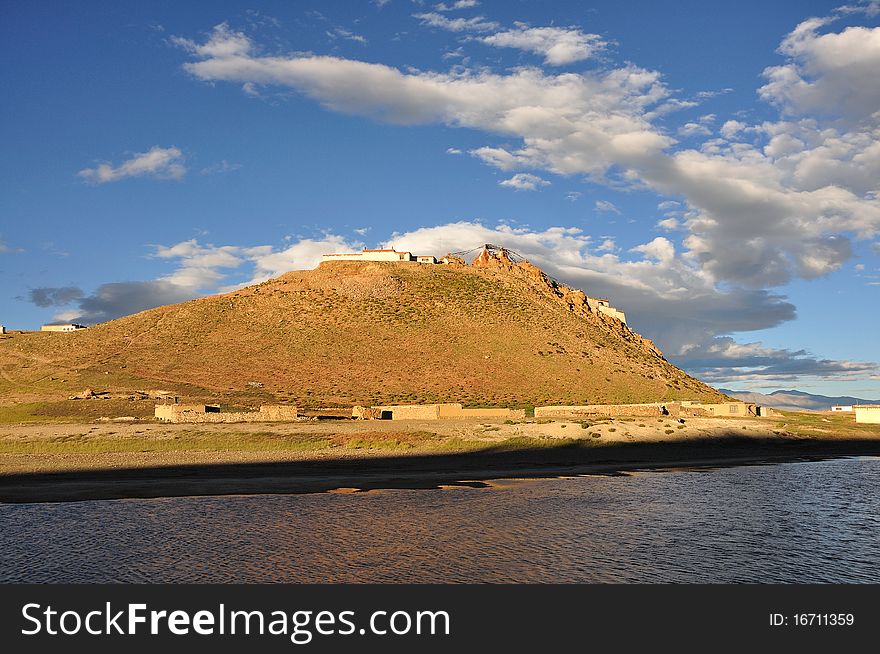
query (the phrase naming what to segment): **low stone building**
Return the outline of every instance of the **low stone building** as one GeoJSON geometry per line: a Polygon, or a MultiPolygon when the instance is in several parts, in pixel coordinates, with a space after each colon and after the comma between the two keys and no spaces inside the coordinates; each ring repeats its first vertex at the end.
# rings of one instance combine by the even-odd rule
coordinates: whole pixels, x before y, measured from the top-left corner
{"type": "Polygon", "coordinates": [[[365,249],[360,252],[354,253],[338,253],[322,255],[322,262],[333,261],[350,261],[348,260],[361,261],[390,262],[407,261],[413,261],[415,257],[409,252],[398,252],[393,249],[365,249]]]}
{"type": "Polygon", "coordinates": [[[855,421],[862,424],[880,424],[880,405],[874,404],[876,405],[854,405],[855,421]]]}
{"type": "Polygon", "coordinates": [[[299,418],[298,407],[283,405],[262,405],[258,411],[240,412],[222,412],[219,406],[198,404],[161,403],[155,406],[155,417],[162,421],[174,423],[223,423],[246,422],[276,422],[293,421],[299,418]]]}
{"type": "Polygon", "coordinates": [[[835,405],[831,407],[831,412],[853,412],[855,406],[851,405],[835,405]]]}
{"type": "Polygon", "coordinates": [[[704,403],[689,401],[681,401],[681,410],[682,414],[697,417],[703,416],[710,417],[759,417],[761,414],[760,408],[754,404],[739,402],[704,403]]]}

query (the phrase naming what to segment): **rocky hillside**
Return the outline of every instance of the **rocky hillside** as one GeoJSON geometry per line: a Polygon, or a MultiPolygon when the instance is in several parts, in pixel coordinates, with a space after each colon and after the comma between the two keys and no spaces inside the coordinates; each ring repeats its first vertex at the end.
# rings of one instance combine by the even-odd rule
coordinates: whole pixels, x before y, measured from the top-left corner
{"type": "Polygon", "coordinates": [[[336,405],[452,401],[473,405],[530,405],[552,403],[644,402],[671,399],[718,399],[722,395],[669,364],[653,344],[617,320],[589,310],[584,292],[556,283],[529,262],[515,263],[503,255],[480,257],[471,265],[430,265],[414,263],[330,262],[309,271],[293,271],[278,278],[228,294],[157,308],[70,334],[50,333],[19,334],[0,340],[0,391],[20,401],[58,399],[88,386],[121,394],[138,389],[170,389],[193,398],[210,397],[232,404],[276,400],[312,407],[336,405]]]}

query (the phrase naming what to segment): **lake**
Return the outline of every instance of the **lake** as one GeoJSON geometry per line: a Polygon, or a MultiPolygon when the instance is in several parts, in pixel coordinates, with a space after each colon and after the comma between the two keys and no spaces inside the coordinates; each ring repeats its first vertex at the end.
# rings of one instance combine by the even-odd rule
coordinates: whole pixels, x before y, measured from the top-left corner
{"type": "Polygon", "coordinates": [[[641,472],[626,475],[496,481],[486,488],[452,487],[441,490],[394,490],[351,493],[201,497],[38,504],[0,504],[0,581],[7,582],[799,582],[880,583],[880,457],[859,458],[708,469],[641,472]]]}

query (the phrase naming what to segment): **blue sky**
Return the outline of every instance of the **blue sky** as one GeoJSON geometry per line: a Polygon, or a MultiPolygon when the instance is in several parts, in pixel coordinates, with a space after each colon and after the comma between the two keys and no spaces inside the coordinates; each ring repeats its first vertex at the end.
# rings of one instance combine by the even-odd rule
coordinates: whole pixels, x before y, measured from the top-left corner
{"type": "Polygon", "coordinates": [[[876,2],[510,2],[364,2],[177,3],[6,2],[0,27],[3,159],[0,163],[0,325],[28,329],[53,320],[79,320],[90,324],[154,306],[229,289],[298,268],[312,268],[323,252],[384,245],[439,254],[492,242],[509,246],[559,278],[622,307],[635,330],[655,340],[669,359],[714,385],[767,391],[782,388],[880,397],[880,348],[873,334],[880,315],[880,74],[880,5],[876,2]]]}

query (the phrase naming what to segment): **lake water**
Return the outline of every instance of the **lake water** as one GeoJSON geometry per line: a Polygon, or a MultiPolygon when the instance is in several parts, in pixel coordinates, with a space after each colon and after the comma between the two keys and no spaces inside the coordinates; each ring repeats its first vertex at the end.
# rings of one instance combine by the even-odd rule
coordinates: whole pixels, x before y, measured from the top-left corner
{"type": "Polygon", "coordinates": [[[457,487],[441,490],[394,490],[352,494],[270,495],[99,501],[52,504],[0,505],[0,582],[20,582],[880,582],[880,457],[725,468],[637,473],[625,476],[499,481],[486,488],[457,487]]]}

